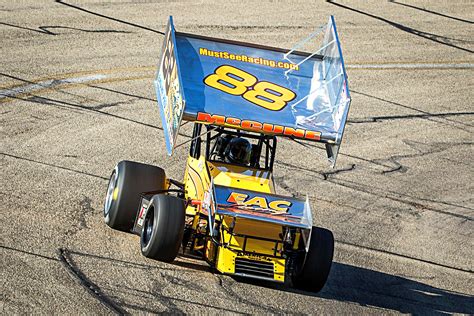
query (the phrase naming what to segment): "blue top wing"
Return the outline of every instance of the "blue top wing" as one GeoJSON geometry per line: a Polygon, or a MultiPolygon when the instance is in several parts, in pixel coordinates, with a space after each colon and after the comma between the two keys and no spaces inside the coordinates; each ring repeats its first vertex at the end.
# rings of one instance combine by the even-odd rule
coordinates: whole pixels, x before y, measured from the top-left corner
{"type": "Polygon", "coordinates": [[[170,155],[181,119],[231,127],[244,130],[322,142],[327,144],[328,153],[332,149],[334,162],[338,147],[341,142],[350,102],[350,98],[342,54],[333,16],[331,16],[325,29],[320,49],[313,53],[304,53],[294,50],[288,50],[175,32],[171,18],[166,33],[162,56],[156,81],[156,86],[168,151],[170,155]]]}
{"type": "Polygon", "coordinates": [[[160,111],[168,155],[171,155],[174,147],[183,115],[185,104],[183,89],[179,64],[179,60],[177,59],[176,40],[172,17],[170,17],[166,31],[162,49],[161,57],[159,62],[157,75],[154,82],[156,91],[157,99],[160,111]]]}

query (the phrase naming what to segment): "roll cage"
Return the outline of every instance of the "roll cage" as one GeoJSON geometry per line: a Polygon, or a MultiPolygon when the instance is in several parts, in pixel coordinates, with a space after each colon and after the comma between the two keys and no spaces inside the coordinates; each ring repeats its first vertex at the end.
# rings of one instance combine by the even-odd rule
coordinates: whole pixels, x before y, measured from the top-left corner
{"type": "Polygon", "coordinates": [[[250,164],[245,166],[251,168],[268,171],[272,172],[276,151],[277,137],[273,136],[239,130],[235,130],[219,126],[207,125],[199,123],[195,123],[190,148],[190,156],[197,159],[203,154],[202,149],[202,143],[205,142],[204,154],[207,161],[213,162],[217,162],[242,166],[234,163],[230,163],[224,160],[224,151],[228,140],[234,137],[241,137],[250,141],[252,145],[250,164]],[[206,127],[206,132],[202,133],[202,126],[206,127]]]}

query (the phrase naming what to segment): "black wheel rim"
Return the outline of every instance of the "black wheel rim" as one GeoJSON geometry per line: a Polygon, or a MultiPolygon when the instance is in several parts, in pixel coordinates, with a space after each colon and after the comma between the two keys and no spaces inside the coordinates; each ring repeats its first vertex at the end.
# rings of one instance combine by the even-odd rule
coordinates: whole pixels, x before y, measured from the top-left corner
{"type": "Polygon", "coordinates": [[[150,241],[153,233],[154,221],[154,209],[148,209],[146,217],[144,223],[143,229],[142,236],[143,245],[146,247],[150,241]]]}

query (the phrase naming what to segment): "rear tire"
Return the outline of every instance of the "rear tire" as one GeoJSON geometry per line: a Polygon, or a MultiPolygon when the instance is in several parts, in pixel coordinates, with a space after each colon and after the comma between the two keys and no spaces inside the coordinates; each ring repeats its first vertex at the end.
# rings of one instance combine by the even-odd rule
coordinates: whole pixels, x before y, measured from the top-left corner
{"type": "Polygon", "coordinates": [[[145,192],[165,189],[166,176],[164,170],[158,167],[130,161],[121,161],[116,166],[110,178],[104,208],[104,218],[107,225],[114,229],[123,231],[130,232],[133,227],[134,223],[139,207],[141,193],[145,192]]]}
{"type": "Polygon", "coordinates": [[[171,262],[176,258],[183,239],[185,220],[185,202],[181,199],[173,196],[162,194],[153,196],[148,208],[143,225],[140,239],[141,251],[144,256],[153,259],[166,262],[171,262]]]}
{"type": "Polygon", "coordinates": [[[334,238],[332,232],[326,229],[313,226],[310,243],[309,250],[306,255],[306,259],[299,273],[293,276],[292,281],[295,288],[313,292],[319,292],[324,286],[327,280],[332,264],[334,249],[334,238]]]}

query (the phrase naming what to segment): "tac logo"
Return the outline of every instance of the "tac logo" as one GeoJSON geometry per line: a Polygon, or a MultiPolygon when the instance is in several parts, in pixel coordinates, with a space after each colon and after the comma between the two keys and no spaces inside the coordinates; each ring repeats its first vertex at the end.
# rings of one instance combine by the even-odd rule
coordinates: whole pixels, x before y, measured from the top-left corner
{"type": "Polygon", "coordinates": [[[228,197],[227,202],[234,204],[249,206],[257,207],[265,209],[269,209],[275,212],[279,213],[283,213],[288,211],[292,204],[292,202],[284,200],[276,200],[268,202],[268,200],[264,197],[256,196],[251,198],[246,194],[236,192],[232,192],[228,197]]]}

